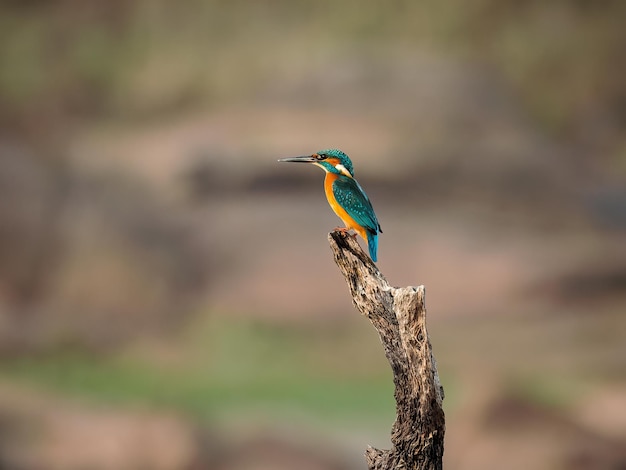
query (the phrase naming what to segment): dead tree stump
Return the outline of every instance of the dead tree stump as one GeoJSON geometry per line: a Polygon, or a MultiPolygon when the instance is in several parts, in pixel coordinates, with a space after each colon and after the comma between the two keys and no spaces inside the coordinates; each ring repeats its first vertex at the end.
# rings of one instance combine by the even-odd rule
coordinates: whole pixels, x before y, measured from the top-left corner
{"type": "Polygon", "coordinates": [[[439,378],[426,325],[425,292],[423,286],[398,288],[391,287],[376,266],[360,247],[354,238],[340,231],[329,233],[329,240],[336,262],[347,282],[356,308],[368,318],[378,333],[386,356],[392,369],[395,388],[396,418],[391,431],[391,450],[381,450],[369,446],[365,453],[369,470],[441,470],[444,445],[445,419],[442,404],[444,394],[439,378]]]}

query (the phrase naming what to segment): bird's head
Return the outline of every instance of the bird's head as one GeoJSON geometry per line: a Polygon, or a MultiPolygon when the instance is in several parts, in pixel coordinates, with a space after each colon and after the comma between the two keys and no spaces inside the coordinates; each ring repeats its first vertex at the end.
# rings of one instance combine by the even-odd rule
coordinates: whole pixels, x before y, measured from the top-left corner
{"type": "Polygon", "coordinates": [[[282,162],[294,162],[311,163],[320,167],[330,173],[341,174],[353,178],[354,176],[354,171],[352,163],[350,159],[345,153],[338,149],[328,149],[326,150],[322,150],[308,156],[304,156],[284,158],[277,161],[282,162]]]}

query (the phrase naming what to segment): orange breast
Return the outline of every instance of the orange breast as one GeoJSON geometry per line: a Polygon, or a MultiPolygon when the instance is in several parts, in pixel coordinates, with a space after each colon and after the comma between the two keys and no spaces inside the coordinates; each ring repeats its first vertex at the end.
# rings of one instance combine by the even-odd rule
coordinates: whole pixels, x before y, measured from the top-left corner
{"type": "Polygon", "coordinates": [[[353,229],[367,241],[367,235],[365,230],[339,205],[334,196],[332,186],[334,181],[338,179],[340,175],[328,172],[325,177],[324,184],[325,194],[330,206],[336,214],[343,222],[347,228],[353,229]]]}

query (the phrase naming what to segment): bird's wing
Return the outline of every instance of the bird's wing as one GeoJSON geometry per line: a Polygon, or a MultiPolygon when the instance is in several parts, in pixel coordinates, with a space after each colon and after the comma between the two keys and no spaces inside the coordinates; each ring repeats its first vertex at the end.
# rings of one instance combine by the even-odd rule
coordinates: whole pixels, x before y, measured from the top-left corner
{"type": "Polygon", "coordinates": [[[356,180],[345,176],[342,176],[333,182],[332,186],[333,194],[339,204],[357,223],[370,231],[376,233],[380,231],[380,224],[379,224],[371,203],[363,190],[356,180]]]}

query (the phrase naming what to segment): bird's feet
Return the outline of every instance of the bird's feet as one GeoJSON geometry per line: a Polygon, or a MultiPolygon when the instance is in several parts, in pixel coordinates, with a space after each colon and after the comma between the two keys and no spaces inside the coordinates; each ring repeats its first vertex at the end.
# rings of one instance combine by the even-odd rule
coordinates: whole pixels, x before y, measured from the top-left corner
{"type": "Polygon", "coordinates": [[[356,239],[357,235],[357,233],[350,233],[350,230],[352,229],[345,227],[337,227],[333,230],[339,232],[340,232],[352,237],[352,238],[356,239]]]}

